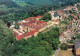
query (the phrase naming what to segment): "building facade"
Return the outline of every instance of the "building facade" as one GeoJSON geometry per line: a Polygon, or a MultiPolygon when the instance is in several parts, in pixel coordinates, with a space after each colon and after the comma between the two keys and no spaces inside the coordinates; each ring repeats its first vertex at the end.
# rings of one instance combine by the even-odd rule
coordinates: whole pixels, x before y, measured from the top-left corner
{"type": "Polygon", "coordinates": [[[59,16],[58,12],[54,12],[52,15],[52,20],[55,20],[53,21],[60,19],[59,16]]]}
{"type": "Polygon", "coordinates": [[[32,35],[37,36],[39,30],[44,27],[47,26],[47,22],[43,21],[39,21],[39,19],[43,16],[39,16],[35,17],[31,17],[23,20],[24,21],[19,21],[18,24],[20,26],[18,30],[20,31],[14,33],[15,38],[18,40],[23,39],[23,38],[26,39],[32,36],[32,35]],[[22,34],[19,34],[20,33],[22,34]]]}
{"type": "Polygon", "coordinates": [[[74,43],[75,52],[75,56],[80,56],[80,40],[76,39],[74,43]]]}

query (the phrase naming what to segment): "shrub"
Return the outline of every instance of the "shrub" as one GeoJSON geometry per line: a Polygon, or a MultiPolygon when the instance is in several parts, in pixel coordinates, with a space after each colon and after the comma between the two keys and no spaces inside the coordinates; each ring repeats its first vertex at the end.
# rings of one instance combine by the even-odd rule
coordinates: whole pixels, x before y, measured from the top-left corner
{"type": "Polygon", "coordinates": [[[60,46],[61,50],[67,50],[68,49],[68,45],[65,43],[61,44],[61,48],[60,46]]]}

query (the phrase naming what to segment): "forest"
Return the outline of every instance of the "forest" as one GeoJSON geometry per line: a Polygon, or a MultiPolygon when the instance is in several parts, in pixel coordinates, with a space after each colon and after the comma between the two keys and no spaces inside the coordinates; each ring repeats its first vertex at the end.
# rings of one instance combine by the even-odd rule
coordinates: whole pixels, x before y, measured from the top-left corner
{"type": "Polygon", "coordinates": [[[59,30],[56,26],[55,29],[53,26],[49,31],[45,32],[40,32],[37,37],[32,36],[32,37],[27,39],[27,40],[24,39],[17,41],[14,36],[12,31],[8,28],[2,20],[0,20],[0,55],[3,56],[50,56],[53,50],[55,53],[55,51],[58,47],[59,41],[59,30]]]}
{"type": "MultiPolygon", "coordinates": [[[[80,0],[65,0],[65,1],[64,0],[47,0],[45,1],[45,0],[35,0],[33,1],[33,0],[0,0],[0,19],[2,19],[4,22],[8,22],[8,21],[11,22],[16,20],[21,20],[29,17],[32,17],[32,16],[44,15],[47,12],[51,10],[59,10],[59,9],[62,9],[64,8],[71,5],[74,5],[75,3],[80,2],[80,0]],[[24,6],[21,6],[21,2],[20,1],[24,1],[25,4],[28,4],[24,6]],[[19,2],[18,1],[19,1],[19,2]],[[17,2],[18,2],[18,3],[17,2]]],[[[23,2],[22,5],[23,5],[23,2]]]]}
{"type": "Polygon", "coordinates": [[[66,1],[62,0],[46,0],[46,2],[45,3],[43,2],[44,0],[43,1],[39,0],[34,0],[37,2],[35,2],[32,0],[22,0],[26,3],[24,4],[28,4],[29,5],[21,6],[20,5],[15,2],[17,1],[9,0],[0,0],[0,56],[51,56],[53,50],[55,53],[55,51],[58,47],[59,41],[59,28],[57,27],[54,28],[54,27],[49,30],[50,31],[45,32],[41,32],[37,35],[39,36],[34,37],[33,35],[32,37],[27,39],[27,40],[24,39],[17,41],[14,36],[12,31],[7,27],[5,23],[7,22],[11,22],[25,19],[29,17],[41,15],[45,16],[44,17],[40,20],[43,20],[48,21],[44,18],[48,18],[49,21],[50,19],[50,14],[45,14],[47,12],[51,10],[55,10],[62,9],[68,6],[73,5],[78,2],[80,2],[80,0],[64,0],[66,1]],[[44,5],[39,5],[42,3],[44,5]],[[40,2],[40,4],[37,3],[40,2]],[[50,3],[48,2],[51,1],[50,3]],[[51,2],[53,1],[54,3],[51,2]],[[46,3],[48,4],[44,4],[46,3]],[[44,15],[48,15],[46,16],[44,15]]]}

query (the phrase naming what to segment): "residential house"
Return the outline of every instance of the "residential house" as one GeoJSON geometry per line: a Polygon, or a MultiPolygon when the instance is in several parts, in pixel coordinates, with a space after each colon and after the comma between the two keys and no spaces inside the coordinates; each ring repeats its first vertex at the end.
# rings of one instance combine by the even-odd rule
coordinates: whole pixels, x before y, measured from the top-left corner
{"type": "Polygon", "coordinates": [[[78,10],[77,5],[76,3],[73,8],[72,7],[73,12],[77,12],[78,14],[78,10]]]}
{"type": "Polygon", "coordinates": [[[72,8],[73,12],[77,12],[78,14],[78,8],[76,7],[74,7],[72,8]]]}
{"type": "Polygon", "coordinates": [[[62,33],[59,38],[59,41],[63,41],[65,39],[65,35],[66,34],[62,33]]]}
{"type": "Polygon", "coordinates": [[[59,16],[58,12],[54,12],[52,15],[52,20],[54,21],[60,19],[59,16]]]}
{"type": "Polygon", "coordinates": [[[65,9],[65,10],[70,11],[68,10],[72,10],[73,6],[70,6],[65,9]]]}

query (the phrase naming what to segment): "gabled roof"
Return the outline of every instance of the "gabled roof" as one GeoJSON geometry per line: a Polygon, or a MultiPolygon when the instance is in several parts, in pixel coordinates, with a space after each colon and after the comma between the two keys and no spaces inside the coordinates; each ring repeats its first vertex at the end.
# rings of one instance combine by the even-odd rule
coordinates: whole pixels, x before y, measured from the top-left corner
{"type": "Polygon", "coordinates": [[[25,19],[23,20],[25,21],[19,22],[18,23],[18,24],[24,26],[22,27],[26,26],[34,29],[36,29],[31,31],[32,32],[22,33],[22,35],[17,35],[19,34],[15,33],[14,34],[17,40],[19,40],[23,38],[28,38],[26,37],[31,36],[35,34],[35,32],[36,32],[43,27],[44,27],[44,24],[46,27],[47,23],[44,21],[39,21],[34,18],[40,18],[44,16],[38,16],[36,17],[32,17],[25,19]]]}
{"type": "Polygon", "coordinates": [[[37,33],[38,29],[36,29],[32,31],[27,33],[21,34],[23,35],[16,36],[17,40],[20,40],[24,38],[25,36],[27,39],[27,36],[34,35],[36,31],[37,33]]]}
{"type": "Polygon", "coordinates": [[[39,16],[35,17],[30,17],[26,19],[23,19],[26,21],[31,19],[34,20],[37,18],[42,18],[44,16],[39,16]]]}
{"type": "Polygon", "coordinates": [[[67,10],[71,10],[72,8],[72,6],[66,8],[67,10]]]}
{"type": "MultiPolygon", "coordinates": [[[[28,26],[35,29],[37,29],[35,28],[40,29],[41,25],[48,24],[44,21],[40,21],[33,19],[34,20],[29,19],[25,19],[29,22],[24,21],[26,22],[18,22],[19,26],[20,25],[28,26]]],[[[39,16],[38,15],[38,17],[39,17],[39,16]]]]}
{"type": "Polygon", "coordinates": [[[74,18],[78,17],[76,15],[72,14],[70,15],[73,16],[74,18]]]}
{"type": "Polygon", "coordinates": [[[80,39],[76,39],[74,43],[76,49],[79,48],[80,48],[80,39]]]}
{"type": "Polygon", "coordinates": [[[59,10],[56,12],[61,13],[62,13],[62,10],[59,10]]]}
{"type": "Polygon", "coordinates": [[[24,39],[22,38],[25,36],[22,35],[20,35],[15,38],[18,40],[24,39]]]}
{"type": "Polygon", "coordinates": [[[57,22],[59,22],[59,20],[54,21],[57,22]]]}
{"type": "Polygon", "coordinates": [[[14,32],[14,36],[17,37],[18,35],[18,33],[16,32],[14,32]]]}

